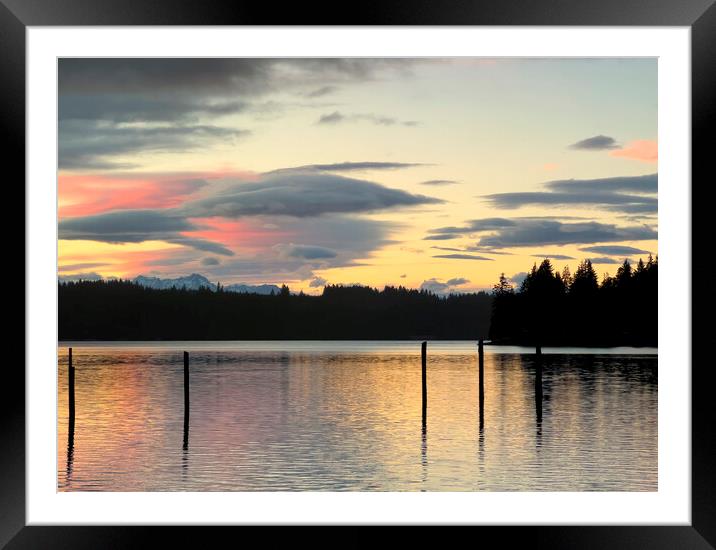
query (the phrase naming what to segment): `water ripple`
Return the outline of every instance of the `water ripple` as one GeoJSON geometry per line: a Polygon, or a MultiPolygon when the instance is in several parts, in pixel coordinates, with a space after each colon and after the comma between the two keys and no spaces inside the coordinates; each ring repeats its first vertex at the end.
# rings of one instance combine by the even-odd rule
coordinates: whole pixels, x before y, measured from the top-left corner
{"type": "Polygon", "coordinates": [[[480,429],[475,343],[429,345],[428,410],[424,429],[421,416],[419,344],[414,343],[351,343],[341,350],[340,343],[222,343],[213,351],[208,343],[75,344],[73,356],[76,369],[76,419],[73,433],[67,433],[67,347],[60,347],[58,362],[58,489],[67,491],[657,491],[657,360],[655,355],[631,355],[632,349],[609,353],[546,354],[543,358],[541,405],[535,390],[536,365],[532,354],[486,352],[485,361],[485,406],[480,429]],[[191,349],[191,411],[185,447],[182,350],[191,349]]]}

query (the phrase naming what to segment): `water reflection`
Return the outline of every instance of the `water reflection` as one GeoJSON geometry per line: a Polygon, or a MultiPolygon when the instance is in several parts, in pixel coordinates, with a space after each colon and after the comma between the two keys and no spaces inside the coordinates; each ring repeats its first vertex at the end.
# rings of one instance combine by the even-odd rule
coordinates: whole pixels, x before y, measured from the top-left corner
{"type": "MultiPolygon", "coordinates": [[[[163,491],[370,490],[390,491],[509,490],[657,490],[657,394],[656,357],[621,355],[548,355],[538,369],[533,355],[497,354],[486,348],[482,399],[474,342],[468,352],[430,354],[430,442],[427,430],[427,409],[422,407],[419,341],[410,354],[379,347],[344,353],[303,348],[294,352],[261,350],[195,349],[191,352],[191,458],[189,454],[189,410],[184,409],[181,343],[171,349],[144,347],[75,348],[75,362],[83,374],[76,388],[78,409],[77,423],[59,422],[59,490],[163,491]],[[75,454],[75,429],[81,452],[75,454]],[[179,434],[183,435],[181,452],[177,446],[179,434]]],[[[61,352],[58,371],[59,411],[68,411],[67,359],[61,352]]]]}
{"type": "Polygon", "coordinates": [[[482,473],[484,464],[485,441],[484,418],[484,399],[479,399],[479,403],[478,434],[477,438],[478,446],[478,464],[480,468],[480,473],[482,473]]]}
{"type": "Polygon", "coordinates": [[[70,415],[68,421],[67,451],[66,456],[66,480],[71,481],[74,457],[74,442],[75,420],[74,415],[70,415]]]}
{"type": "Polygon", "coordinates": [[[534,394],[535,406],[536,428],[536,446],[538,450],[542,445],[543,397],[543,383],[542,379],[543,375],[543,370],[542,359],[540,355],[537,355],[535,363],[535,371],[534,394]]]}
{"type": "Polygon", "coordinates": [[[421,429],[421,466],[422,476],[421,478],[423,485],[427,482],[428,476],[428,469],[427,446],[427,421],[425,412],[423,412],[422,424],[421,429]]]}
{"type": "Polygon", "coordinates": [[[74,456],[74,442],[75,420],[76,409],[75,408],[75,369],[72,360],[73,352],[70,346],[67,351],[68,384],[67,388],[68,400],[67,457],[66,464],[66,477],[71,480],[74,456]]]}
{"type": "Polygon", "coordinates": [[[185,481],[188,467],[188,463],[189,439],[189,409],[185,407],[184,418],[183,433],[182,456],[182,460],[181,464],[182,470],[182,477],[185,481]]]}

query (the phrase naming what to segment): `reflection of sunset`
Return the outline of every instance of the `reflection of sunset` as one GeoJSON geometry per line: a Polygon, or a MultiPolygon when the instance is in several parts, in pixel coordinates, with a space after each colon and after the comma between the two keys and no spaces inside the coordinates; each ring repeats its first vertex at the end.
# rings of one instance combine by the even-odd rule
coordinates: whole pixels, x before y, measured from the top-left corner
{"type": "Polygon", "coordinates": [[[155,345],[75,348],[77,414],[71,469],[67,467],[67,378],[65,349],[59,350],[58,459],[59,487],[63,490],[481,490],[656,490],[656,387],[653,375],[654,359],[612,356],[545,356],[543,380],[543,410],[538,420],[534,389],[534,366],[531,355],[486,353],[484,431],[479,430],[476,353],[450,352],[449,344],[429,350],[426,440],[422,443],[419,345],[391,351],[386,346],[361,352],[343,351],[334,343],[334,351],[270,351],[271,343],[239,352],[226,342],[211,352],[211,342],[191,351],[191,415],[187,450],[182,452],[183,390],[181,354],[167,343],[155,345]]]}
{"type": "MultiPolygon", "coordinates": [[[[90,468],[98,468],[109,473],[113,479],[128,478],[130,483],[143,483],[140,477],[135,478],[132,468],[125,471],[113,468],[118,464],[131,464],[146,459],[145,452],[153,448],[165,437],[164,428],[172,423],[168,415],[172,413],[171,407],[153,407],[151,394],[146,388],[147,376],[143,370],[129,368],[114,370],[81,366],[86,354],[74,353],[76,369],[76,398],[77,406],[74,443],[74,459],[79,463],[86,462],[90,468]],[[114,441],[113,445],[107,445],[106,441],[114,441]]],[[[64,455],[67,436],[65,419],[66,413],[66,362],[60,362],[60,386],[58,438],[60,456],[64,455]]],[[[163,380],[152,378],[152,392],[164,392],[163,380]]],[[[73,468],[74,479],[81,479],[83,468],[73,468]]],[[[161,460],[155,466],[161,469],[161,460]]]]}

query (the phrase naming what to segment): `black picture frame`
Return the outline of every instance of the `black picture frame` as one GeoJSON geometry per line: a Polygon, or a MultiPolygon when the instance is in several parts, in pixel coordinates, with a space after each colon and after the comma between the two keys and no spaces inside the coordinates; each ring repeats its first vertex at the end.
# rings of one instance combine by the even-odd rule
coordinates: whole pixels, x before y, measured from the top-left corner
{"type": "MultiPolygon", "coordinates": [[[[0,113],[5,141],[4,162],[10,169],[6,183],[18,187],[25,178],[25,31],[27,26],[134,25],[484,25],[690,26],[692,46],[692,182],[703,181],[698,185],[691,184],[692,208],[692,252],[708,255],[707,241],[713,229],[697,225],[699,211],[711,206],[704,195],[711,151],[708,145],[716,107],[716,9],[711,0],[505,0],[498,1],[398,0],[356,4],[275,4],[236,1],[194,2],[183,0],[0,0],[0,113]]],[[[480,537],[498,538],[501,546],[526,545],[532,547],[571,548],[716,548],[716,506],[713,444],[716,436],[713,400],[714,374],[709,360],[698,361],[699,352],[711,339],[705,332],[711,325],[706,314],[709,300],[695,300],[692,318],[707,320],[692,324],[692,520],[689,526],[579,526],[481,527],[480,537]]],[[[3,368],[0,424],[2,445],[0,476],[0,545],[9,548],[87,548],[142,547],[149,543],[149,536],[161,536],[163,545],[210,547],[227,534],[226,529],[137,527],[29,527],[25,525],[25,379],[23,370],[7,361],[3,368]]],[[[713,296],[707,264],[692,261],[691,282],[700,294],[713,296]]],[[[665,365],[661,368],[686,368],[690,365],[665,365]]],[[[364,534],[351,539],[359,544],[364,534]]],[[[683,182],[685,192],[689,192],[689,182],[683,182]]]]}

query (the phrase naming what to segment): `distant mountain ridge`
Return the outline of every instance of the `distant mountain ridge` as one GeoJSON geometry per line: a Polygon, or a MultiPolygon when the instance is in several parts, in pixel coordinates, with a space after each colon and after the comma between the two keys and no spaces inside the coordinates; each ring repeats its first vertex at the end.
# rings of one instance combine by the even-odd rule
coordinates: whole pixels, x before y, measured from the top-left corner
{"type": "Polygon", "coordinates": [[[212,283],[205,277],[199,274],[193,273],[193,274],[176,278],[169,278],[149,277],[142,275],[135,277],[132,281],[137,284],[144,287],[158,289],[183,288],[190,290],[198,290],[202,288],[208,288],[212,290],[216,290],[216,284],[212,283]]]}
{"type": "Polygon", "coordinates": [[[278,294],[281,290],[278,286],[270,284],[253,285],[239,284],[230,284],[232,285],[221,286],[224,291],[240,293],[268,295],[272,294],[278,294]]]}
{"type": "MultiPolygon", "coordinates": [[[[140,275],[131,280],[135,283],[144,287],[158,289],[170,289],[172,288],[192,290],[198,290],[205,288],[216,291],[217,285],[208,280],[205,276],[195,273],[189,275],[175,278],[169,278],[149,277],[140,275]]],[[[252,285],[237,283],[238,284],[222,285],[222,289],[227,292],[268,295],[273,293],[277,294],[281,291],[278,286],[270,284],[252,285]]]]}

